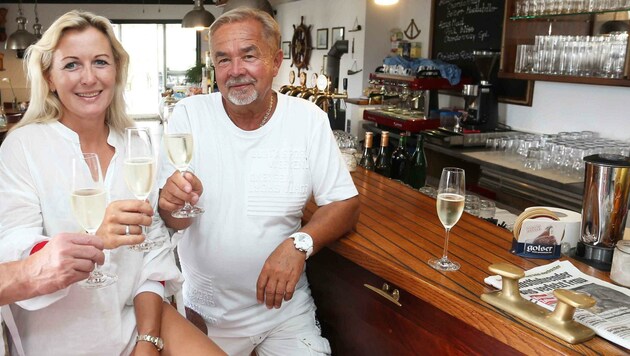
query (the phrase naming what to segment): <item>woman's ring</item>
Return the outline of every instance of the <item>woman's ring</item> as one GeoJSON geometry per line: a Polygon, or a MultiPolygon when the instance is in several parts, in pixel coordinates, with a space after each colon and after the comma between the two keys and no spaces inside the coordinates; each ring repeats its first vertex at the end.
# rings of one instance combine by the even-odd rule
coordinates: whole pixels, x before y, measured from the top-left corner
{"type": "Polygon", "coordinates": [[[130,226],[128,225],[126,225],[125,230],[125,235],[129,236],[130,234],[130,226]]]}

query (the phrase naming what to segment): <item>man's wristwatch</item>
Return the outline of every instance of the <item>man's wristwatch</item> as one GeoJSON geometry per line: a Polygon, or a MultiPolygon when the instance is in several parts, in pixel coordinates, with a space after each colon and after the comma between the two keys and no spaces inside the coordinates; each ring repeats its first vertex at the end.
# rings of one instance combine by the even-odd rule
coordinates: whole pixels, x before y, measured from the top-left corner
{"type": "Polygon", "coordinates": [[[306,233],[302,232],[297,232],[289,236],[293,239],[295,248],[300,251],[306,253],[306,258],[307,260],[313,251],[313,241],[310,235],[306,233]]]}
{"type": "Polygon", "coordinates": [[[164,347],[163,340],[162,338],[154,336],[144,334],[142,335],[138,335],[136,339],[136,342],[143,341],[149,342],[153,344],[156,347],[157,351],[162,351],[163,347],[164,347]]]}

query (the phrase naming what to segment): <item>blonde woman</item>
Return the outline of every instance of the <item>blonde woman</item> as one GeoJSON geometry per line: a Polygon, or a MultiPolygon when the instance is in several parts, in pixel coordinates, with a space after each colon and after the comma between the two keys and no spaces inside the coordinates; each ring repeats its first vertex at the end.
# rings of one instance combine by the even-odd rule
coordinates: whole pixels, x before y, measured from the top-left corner
{"type": "MultiPolygon", "coordinates": [[[[9,134],[0,148],[0,230],[0,261],[20,260],[39,253],[52,254],[46,243],[65,233],[81,231],[70,208],[70,163],[73,156],[88,152],[98,153],[110,203],[106,210],[104,219],[96,234],[102,240],[104,248],[111,250],[105,267],[119,276],[116,283],[102,289],[85,289],[73,283],[56,291],[10,305],[9,316],[15,320],[16,327],[12,331],[14,353],[23,352],[29,355],[102,355],[157,354],[163,349],[163,354],[224,354],[214,344],[162,300],[180,287],[181,275],[175,264],[171,244],[167,242],[162,248],[145,253],[133,251],[123,246],[139,243],[144,239],[140,226],[148,226],[147,235],[154,239],[168,236],[164,225],[148,202],[136,200],[126,186],[122,175],[123,159],[125,155],[124,128],[135,125],[125,113],[123,93],[127,75],[128,55],[115,37],[108,19],[87,12],[71,11],[57,19],[38,42],[27,49],[25,64],[31,88],[30,106],[21,122],[9,134]]],[[[147,201],[157,202],[157,189],[147,201]]]]}

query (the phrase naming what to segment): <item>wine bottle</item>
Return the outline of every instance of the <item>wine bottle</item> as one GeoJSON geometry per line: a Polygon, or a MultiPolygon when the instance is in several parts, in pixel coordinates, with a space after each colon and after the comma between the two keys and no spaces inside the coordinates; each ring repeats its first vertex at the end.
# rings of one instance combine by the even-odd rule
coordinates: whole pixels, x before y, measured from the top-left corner
{"type": "Polygon", "coordinates": [[[409,173],[407,183],[413,187],[413,188],[418,189],[425,186],[427,165],[423,145],[424,138],[422,134],[419,134],[418,136],[416,148],[411,158],[410,162],[409,173]]]}
{"type": "Polygon", "coordinates": [[[375,167],[374,159],[372,154],[373,136],[373,132],[366,132],[365,134],[364,149],[363,153],[359,162],[359,166],[369,170],[373,171],[375,167]]]}
{"type": "Polygon", "coordinates": [[[375,172],[387,177],[390,177],[391,173],[391,156],[388,151],[389,137],[389,131],[383,131],[381,136],[381,140],[380,147],[375,164],[375,172]]]}
{"type": "Polygon", "coordinates": [[[400,136],[399,143],[397,147],[392,154],[391,163],[391,173],[390,177],[393,179],[400,180],[404,182],[408,179],[409,170],[410,162],[410,156],[406,149],[407,143],[407,133],[401,133],[400,136]]]}

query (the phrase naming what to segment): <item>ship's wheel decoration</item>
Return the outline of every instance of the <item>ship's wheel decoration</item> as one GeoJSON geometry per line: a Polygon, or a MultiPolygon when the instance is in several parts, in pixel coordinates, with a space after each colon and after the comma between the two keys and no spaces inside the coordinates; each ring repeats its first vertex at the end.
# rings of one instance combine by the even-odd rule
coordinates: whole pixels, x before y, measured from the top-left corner
{"type": "Polygon", "coordinates": [[[294,33],[292,39],[291,44],[292,64],[299,70],[304,69],[308,69],[312,47],[310,31],[313,25],[306,26],[304,23],[304,16],[301,16],[301,23],[297,26],[293,25],[294,29],[294,33]]]}

